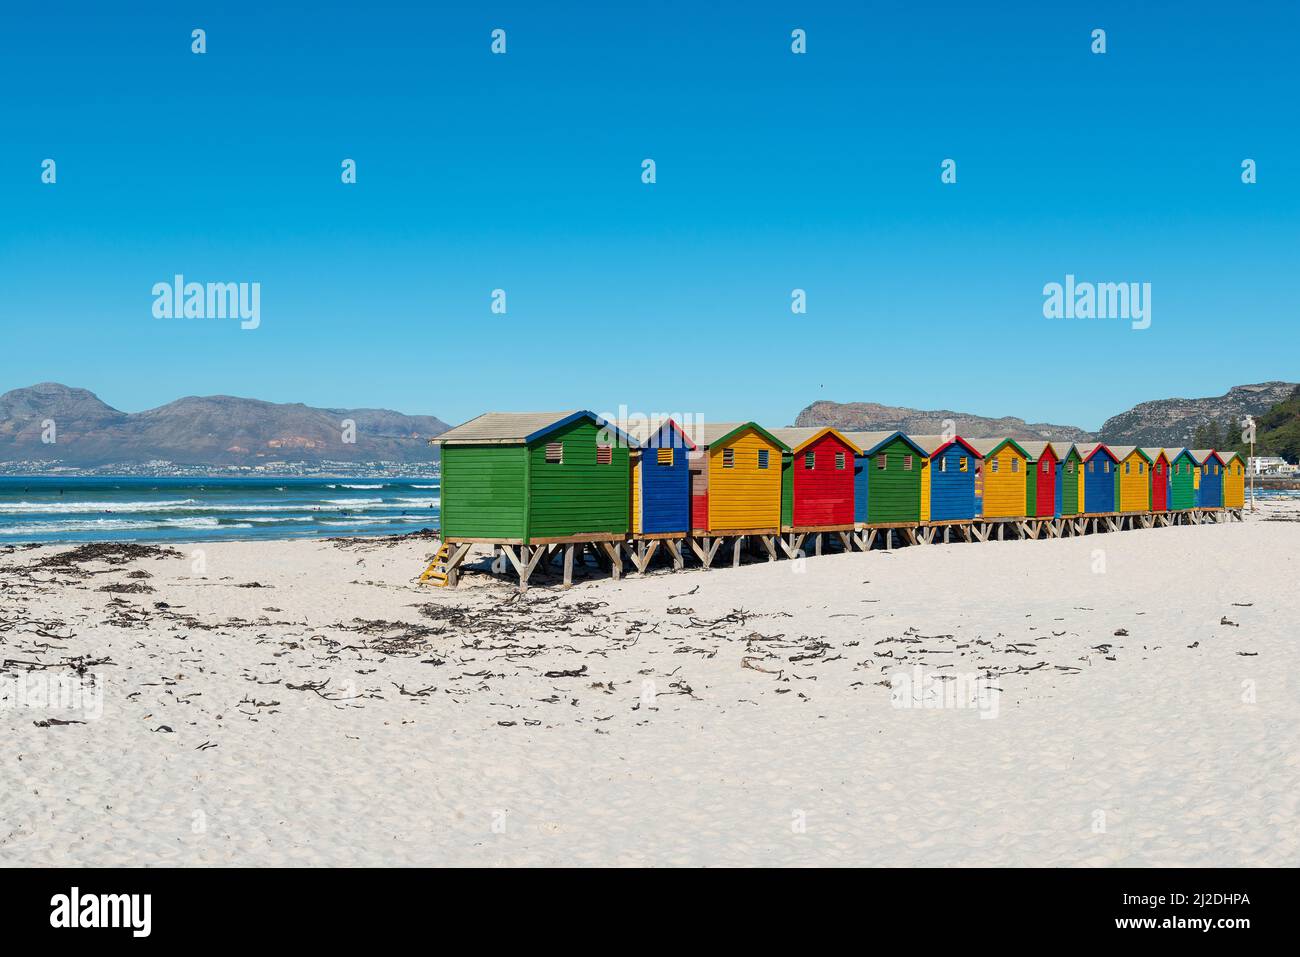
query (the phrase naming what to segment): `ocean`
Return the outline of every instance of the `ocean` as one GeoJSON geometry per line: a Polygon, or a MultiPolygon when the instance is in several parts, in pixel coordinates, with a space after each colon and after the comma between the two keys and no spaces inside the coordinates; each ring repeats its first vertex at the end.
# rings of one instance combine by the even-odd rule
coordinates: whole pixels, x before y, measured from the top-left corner
{"type": "Polygon", "coordinates": [[[276,478],[0,477],[0,543],[112,541],[156,542],[278,539],[393,534],[438,527],[440,496],[438,479],[276,478]]]}

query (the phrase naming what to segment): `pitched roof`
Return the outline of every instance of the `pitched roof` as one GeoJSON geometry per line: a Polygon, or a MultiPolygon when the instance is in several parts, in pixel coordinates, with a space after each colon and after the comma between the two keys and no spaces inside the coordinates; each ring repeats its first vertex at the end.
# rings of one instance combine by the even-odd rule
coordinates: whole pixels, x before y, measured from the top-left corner
{"type": "Polygon", "coordinates": [[[785,444],[794,452],[798,452],[805,446],[819,439],[827,433],[832,433],[847,444],[855,454],[861,454],[862,450],[859,446],[847,438],[845,434],[832,427],[789,427],[770,430],[772,435],[785,444]]]}
{"type": "Polygon", "coordinates": [[[638,420],[627,425],[626,432],[643,447],[668,429],[671,435],[670,444],[689,449],[696,449],[696,444],[689,432],[672,418],[660,421],[638,420]]]}
{"type": "Polygon", "coordinates": [[[842,433],[846,439],[865,451],[873,447],[893,435],[894,431],[847,431],[842,433]]]}
{"type": "Polygon", "coordinates": [[[1233,451],[1222,457],[1225,464],[1229,463],[1234,459],[1242,460],[1244,464],[1245,458],[1239,452],[1233,451]]]}
{"type": "Polygon", "coordinates": [[[1117,445],[1108,447],[1117,460],[1122,461],[1135,453],[1149,461],[1153,461],[1147,453],[1139,447],[1126,445],[1122,446],[1117,445]]]}
{"type": "Polygon", "coordinates": [[[1082,459],[1086,461],[1090,459],[1100,451],[1105,451],[1110,457],[1116,461],[1120,461],[1120,456],[1118,456],[1114,450],[1103,443],[1090,443],[1078,447],[1082,459]]]}
{"type": "Polygon", "coordinates": [[[1003,446],[1009,444],[1015,448],[1020,454],[1028,458],[1028,453],[1023,445],[1011,438],[994,438],[971,439],[971,444],[978,450],[980,455],[986,458],[993,454],[1003,446]]]}
{"type": "Polygon", "coordinates": [[[1188,450],[1198,464],[1203,464],[1212,456],[1219,459],[1220,463],[1224,463],[1224,459],[1216,450],[1210,449],[1202,449],[1198,450],[1188,450]]]}
{"type": "Polygon", "coordinates": [[[733,422],[731,423],[702,423],[697,425],[695,431],[695,438],[700,447],[705,448],[722,443],[732,438],[735,434],[747,429],[752,429],[784,451],[790,450],[786,444],[767,430],[753,422],[733,422]]]}
{"type": "Polygon", "coordinates": [[[1057,448],[1057,444],[1050,441],[1023,441],[1019,443],[1026,454],[1028,459],[1036,462],[1049,447],[1053,450],[1053,455],[1059,459],[1063,457],[1057,448]]]}
{"type": "Polygon", "coordinates": [[[1146,447],[1139,450],[1153,463],[1163,454],[1169,461],[1176,456],[1169,455],[1169,450],[1161,448],[1154,448],[1146,447]]]}
{"type": "Polygon", "coordinates": [[[610,430],[633,448],[638,444],[634,439],[594,413],[586,410],[561,412],[535,412],[525,413],[493,412],[485,413],[436,437],[432,443],[440,445],[452,444],[497,445],[526,444],[580,418],[589,417],[599,425],[610,430]]]}
{"type": "Polygon", "coordinates": [[[958,435],[949,436],[941,435],[910,435],[911,440],[923,449],[928,456],[933,457],[952,444],[959,444],[976,457],[980,457],[981,453],[967,440],[958,435]]]}

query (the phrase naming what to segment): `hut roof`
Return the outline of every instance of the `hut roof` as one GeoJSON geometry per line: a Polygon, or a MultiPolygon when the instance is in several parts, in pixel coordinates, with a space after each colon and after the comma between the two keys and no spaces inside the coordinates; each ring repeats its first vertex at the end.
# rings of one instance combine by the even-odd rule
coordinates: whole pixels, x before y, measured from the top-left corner
{"type": "Polygon", "coordinates": [[[911,440],[923,449],[928,456],[932,457],[938,454],[952,444],[959,444],[976,457],[980,457],[981,453],[967,440],[958,435],[950,437],[943,435],[910,435],[911,440]]]}
{"type": "Polygon", "coordinates": [[[901,438],[915,449],[918,454],[929,455],[913,438],[898,429],[890,431],[858,431],[841,433],[847,440],[862,450],[864,454],[871,455],[881,446],[897,438],[901,438]]]}
{"type": "Polygon", "coordinates": [[[1120,457],[1115,450],[1103,443],[1089,443],[1078,447],[1082,459],[1085,461],[1089,460],[1099,452],[1104,450],[1114,461],[1119,461],[1120,457]]]}
{"type": "Polygon", "coordinates": [[[1003,446],[1009,444],[1015,448],[1019,453],[1028,459],[1029,455],[1024,446],[1014,439],[1008,438],[990,438],[972,439],[971,443],[978,451],[981,456],[985,458],[996,453],[1003,446]]]}
{"type": "Polygon", "coordinates": [[[698,425],[695,431],[698,445],[705,448],[728,441],[736,434],[746,429],[752,429],[784,451],[790,451],[789,446],[766,429],[753,422],[705,423],[698,425]]]}
{"type": "Polygon", "coordinates": [[[816,441],[828,433],[833,433],[853,450],[854,454],[861,454],[863,450],[843,433],[832,427],[789,427],[771,430],[773,436],[788,446],[792,452],[798,452],[804,447],[816,441]]]}
{"type": "Polygon", "coordinates": [[[586,410],[560,412],[535,412],[525,413],[493,412],[485,413],[436,437],[432,443],[440,445],[450,444],[497,445],[526,444],[583,417],[590,418],[603,428],[608,428],[632,447],[637,447],[637,441],[594,413],[586,410]]]}
{"type": "Polygon", "coordinates": [[[1060,452],[1056,443],[1048,441],[1022,441],[1020,445],[1030,460],[1037,461],[1050,446],[1054,455],[1059,459],[1063,457],[1060,452]]]}
{"type": "Polygon", "coordinates": [[[1224,464],[1224,459],[1218,452],[1212,449],[1203,449],[1199,450],[1189,450],[1191,455],[1198,464],[1203,464],[1211,457],[1217,458],[1221,464],[1224,464]]]}
{"type": "Polygon", "coordinates": [[[690,449],[696,449],[696,444],[687,430],[671,418],[666,420],[653,422],[649,421],[639,421],[633,424],[629,424],[626,430],[628,434],[643,446],[651,439],[667,429],[674,433],[673,444],[690,449]]]}
{"type": "Polygon", "coordinates": [[[1172,460],[1173,456],[1170,455],[1168,450],[1161,448],[1153,448],[1147,447],[1139,450],[1153,463],[1162,455],[1168,460],[1172,460]]]}
{"type": "Polygon", "coordinates": [[[1109,446],[1111,452],[1117,460],[1122,461],[1127,458],[1136,453],[1151,463],[1154,460],[1140,447],[1126,445],[1122,446],[1109,446]]]}

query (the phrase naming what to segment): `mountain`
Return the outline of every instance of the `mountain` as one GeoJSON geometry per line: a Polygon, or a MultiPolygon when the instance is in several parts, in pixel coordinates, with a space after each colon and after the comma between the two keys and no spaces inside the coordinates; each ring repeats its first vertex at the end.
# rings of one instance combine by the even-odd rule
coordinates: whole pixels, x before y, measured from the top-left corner
{"type": "Polygon", "coordinates": [[[1235,386],[1222,396],[1196,399],[1164,399],[1145,402],[1106,420],[1099,432],[1095,434],[1074,426],[1027,422],[1015,417],[992,418],[948,410],[928,411],[870,403],[818,401],[801,410],[795,422],[797,426],[833,426],[842,430],[900,430],[916,434],[938,434],[945,431],[945,424],[951,420],[957,433],[971,438],[1008,436],[1019,439],[1057,439],[1076,442],[1102,441],[1107,443],[1159,447],[1231,447],[1238,441],[1241,430],[1240,422],[1247,414],[1258,418],[1293,395],[1298,383],[1272,381],[1263,383],[1235,386]]]}
{"type": "Polygon", "coordinates": [[[1293,382],[1272,381],[1263,383],[1235,386],[1222,396],[1192,399],[1165,399],[1146,402],[1106,420],[1100,431],[1100,441],[1119,444],[1168,447],[1206,447],[1197,445],[1197,432],[1201,429],[1201,442],[1209,435],[1220,437],[1211,447],[1231,444],[1223,440],[1226,435],[1234,442],[1239,440],[1242,419],[1247,415],[1259,417],[1291,396],[1298,384],[1293,382]]]}
{"type": "Polygon", "coordinates": [[[1018,439],[1037,440],[1052,438],[1078,442],[1095,441],[1095,437],[1079,427],[1041,423],[1027,423],[1022,419],[1014,417],[992,418],[947,410],[924,411],[905,407],[887,406],[875,403],[817,401],[802,410],[795,421],[795,426],[832,426],[845,431],[875,431],[898,430],[919,435],[943,433],[949,421],[957,433],[965,437],[974,438],[1007,436],[1018,439]]]}
{"type": "Polygon", "coordinates": [[[81,467],[166,460],[179,465],[255,465],[272,461],[315,464],[325,461],[354,463],[379,461],[428,464],[438,457],[426,442],[450,426],[433,416],[409,416],[383,409],[326,409],[227,396],[187,397],[147,411],[129,414],[112,408],[89,391],[52,383],[45,383],[0,394],[0,461],[58,460],[65,466],[81,467]],[[355,442],[345,442],[346,421],[355,422],[355,442]]]}

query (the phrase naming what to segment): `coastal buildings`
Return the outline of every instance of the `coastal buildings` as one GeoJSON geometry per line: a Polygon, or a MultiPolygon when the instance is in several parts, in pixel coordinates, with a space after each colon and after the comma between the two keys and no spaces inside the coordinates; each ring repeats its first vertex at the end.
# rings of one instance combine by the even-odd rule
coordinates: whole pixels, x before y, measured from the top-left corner
{"type": "Polygon", "coordinates": [[[1085,514],[1098,515],[1111,514],[1117,512],[1117,456],[1105,444],[1098,443],[1081,448],[1085,472],[1085,514]]]}
{"type": "Polygon", "coordinates": [[[923,472],[922,487],[921,522],[941,522],[973,520],[978,514],[978,501],[975,494],[975,483],[982,459],[976,448],[960,436],[922,435],[911,438],[925,453],[929,463],[923,472]]]}
{"type": "Polygon", "coordinates": [[[1150,510],[1155,511],[1167,511],[1169,507],[1170,485],[1170,461],[1165,449],[1145,448],[1141,450],[1150,463],[1149,478],[1149,492],[1150,510]]]}
{"type": "Polygon", "coordinates": [[[692,530],[717,534],[774,534],[779,532],[781,523],[781,470],[783,454],[790,448],[755,422],[739,423],[711,423],[703,425],[697,430],[698,447],[689,453],[692,485],[692,530]]]}
{"type": "Polygon", "coordinates": [[[541,413],[486,413],[437,437],[442,456],[441,530],[444,536],[464,543],[475,540],[528,545],[583,536],[592,539],[621,540],[630,530],[630,483],[629,450],[637,443],[590,411],[541,413]]]}
{"type": "Polygon", "coordinates": [[[1195,474],[1196,484],[1196,506],[1203,508],[1218,507],[1223,506],[1223,472],[1224,460],[1216,450],[1190,450],[1198,468],[1195,474]]]}
{"type": "Polygon", "coordinates": [[[782,478],[782,528],[786,530],[839,531],[852,529],[854,524],[854,459],[864,451],[834,428],[787,428],[773,430],[772,435],[791,449],[783,455],[782,478]]]}
{"type": "Polygon", "coordinates": [[[1028,515],[1026,475],[1029,457],[1024,447],[1014,439],[974,439],[970,444],[980,452],[982,459],[982,518],[1019,518],[1028,515]]]}

